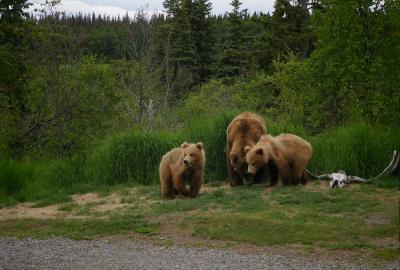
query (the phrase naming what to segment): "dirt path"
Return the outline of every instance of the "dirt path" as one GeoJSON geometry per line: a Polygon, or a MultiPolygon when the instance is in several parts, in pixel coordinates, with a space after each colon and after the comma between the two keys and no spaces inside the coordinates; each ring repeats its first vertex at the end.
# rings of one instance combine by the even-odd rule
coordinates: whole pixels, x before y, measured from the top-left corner
{"type": "Polygon", "coordinates": [[[152,245],[147,243],[117,239],[86,240],[76,241],[67,239],[53,238],[46,240],[4,238],[0,238],[0,269],[113,269],[276,269],[381,269],[399,269],[399,262],[394,262],[382,264],[373,264],[360,260],[351,260],[344,258],[334,258],[322,260],[318,257],[310,258],[295,256],[284,256],[276,254],[253,251],[252,253],[240,253],[231,249],[209,249],[173,246],[168,247],[152,245]]]}

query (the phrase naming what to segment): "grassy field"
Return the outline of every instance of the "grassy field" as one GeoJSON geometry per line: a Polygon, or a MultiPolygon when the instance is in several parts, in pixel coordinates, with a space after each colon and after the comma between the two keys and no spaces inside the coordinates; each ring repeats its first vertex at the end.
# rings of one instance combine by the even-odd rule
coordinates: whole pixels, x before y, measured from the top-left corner
{"type": "MultiPolygon", "coordinates": [[[[311,252],[315,250],[350,250],[357,253],[367,253],[374,258],[390,260],[399,258],[398,242],[399,224],[399,190],[395,188],[381,188],[376,185],[354,185],[341,189],[330,189],[327,182],[314,181],[303,187],[270,187],[266,185],[232,188],[227,185],[206,185],[198,198],[191,199],[161,200],[158,185],[132,187],[121,185],[101,192],[71,196],[70,201],[45,206],[25,204],[14,207],[3,207],[0,211],[0,236],[8,236],[45,238],[54,236],[67,237],[75,239],[89,239],[106,236],[117,235],[125,237],[142,238],[159,243],[168,244],[184,239],[183,244],[215,245],[214,241],[223,246],[247,244],[259,246],[296,247],[304,251],[311,252]]],[[[382,182],[390,182],[395,180],[388,178],[382,182]]]]}
{"type": "MultiPolygon", "coordinates": [[[[205,147],[207,159],[205,177],[206,183],[215,184],[226,179],[227,175],[225,145],[226,127],[235,115],[234,113],[224,113],[216,116],[192,121],[185,126],[173,131],[162,131],[146,132],[139,130],[131,130],[111,136],[100,143],[94,148],[81,153],[77,153],[62,160],[40,160],[27,158],[23,160],[0,159],[0,206],[13,205],[19,202],[34,201],[43,205],[56,202],[68,201],[71,194],[112,189],[116,185],[131,185],[136,184],[149,185],[158,183],[158,166],[162,155],[172,148],[180,145],[183,141],[194,142],[202,141],[205,147]]],[[[400,130],[395,128],[380,126],[372,126],[365,123],[355,123],[327,130],[322,133],[313,135],[309,134],[302,128],[289,123],[281,122],[276,122],[266,119],[269,134],[276,135],[282,133],[292,133],[302,136],[312,143],[314,152],[308,168],[313,172],[320,174],[333,172],[342,169],[353,175],[368,177],[378,174],[388,164],[391,153],[395,149],[399,149],[400,130]]],[[[399,185],[395,180],[384,184],[399,185]]]]}
{"type": "MultiPolygon", "coordinates": [[[[206,246],[219,241],[224,245],[236,245],[247,244],[259,246],[300,246],[302,250],[350,250],[385,259],[399,258],[399,169],[393,176],[378,180],[369,185],[352,185],[345,188],[331,190],[326,182],[313,181],[304,187],[269,187],[264,185],[231,189],[225,182],[227,175],[225,155],[225,131],[234,114],[228,112],[209,119],[192,120],[186,127],[171,131],[144,132],[140,130],[133,130],[111,136],[96,147],[62,160],[44,160],[40,161],[1,159],[0,164],[0,236],[36,237],[43,238],[54,236],[82,239],[116,235],[139,237],[169,243],[180,239],[185,243],[203,242],[206,246]],[[183,141],[194,142],[201,141],[205,144],[207,162],[205,175],[206,185],[199,197],[194,199],[161,200],[158,181],[158,166],[161,156],[171,148],[180,145],[183,141]]],[[[312,143],[314,152],[308,169],[318,174],[329,173],[342,169],[353,175],[364,177],[374,176],[386,166],[394,149],[399,149],[400,129],[356,123],[328,130],[320,134],[310,135],[302,128],[286,123],[276,123],[266,119],[269,133],[275,135],[285,132],[301,135],[312,143]]]]}

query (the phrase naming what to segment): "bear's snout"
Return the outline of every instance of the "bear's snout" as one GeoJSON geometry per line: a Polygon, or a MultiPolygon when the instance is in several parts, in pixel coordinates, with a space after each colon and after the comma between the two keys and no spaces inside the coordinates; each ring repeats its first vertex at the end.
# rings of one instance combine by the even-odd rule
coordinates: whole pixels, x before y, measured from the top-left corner
{"type": "Polygon", "coordinates": [[[188,163],[188,160],[184,160],[184,162],[183,160],[184,164],[188,165],[189,161],[188,163]]]}

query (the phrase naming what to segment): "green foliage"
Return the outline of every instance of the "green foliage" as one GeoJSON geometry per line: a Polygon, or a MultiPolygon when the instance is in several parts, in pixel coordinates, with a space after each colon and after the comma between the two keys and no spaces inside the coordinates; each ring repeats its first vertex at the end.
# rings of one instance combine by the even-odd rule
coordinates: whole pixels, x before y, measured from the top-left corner
{"type": "Polygon", "coordinates": [[[356,175],[362,177],[370,177],[375,176],[386,167],[389,163],[393,150],[400,149],[399,139],[400,133],[398,129],[376,125],[372,126],[365,123],[355,123],[339,128],[334,128],[310,139],[313,146],[313,157],[310,163],[310,169],[320,174],[335,172],[341,169],[352,175],[356,175]]]}
{"type": "Polygon", "coordinates": [[[238,113],[247,110],[270,116],[275,118],[278,113],[277,102],[277,98],[279,94],[279,89],[274,78],[270,76],[261,73],[250,77],[246,80],[242,79],[235,80],[230,84],[225,84],[223,80],[219,79],[214,79],[202,85],[199,91],[188,96],[183,105],[177,110],[188,119],[213,116],[225,111],[230,111],[238,113]]]}
{"type": "Polygon", "coordinates": [[[311,84],[312,80],[309,69],[309,63],[307,60],[301,61],[296,58],[293,54],[290,54],[284,62],[280,61],[276,61],[274,65],[276,72],[274,75],[274,80],[279,90],[279,95],[277,98],[277,110],[281,119],[288,122],[306,127],[311,131],[314,132],[328,124],[328,120],[325,116],[326,109],[323,106],[322,102],[323,98],[316,88],[311,84]]]}
{"type": "Polygon", "coordinates": [[[49,167],[49,173],[50,173],[49,177],[52,181],[52,185],[68,189],[76,185],[82,185],[88,182],[86,169],[87,167],[86,160],[86,156],[82,154],[76,154],[72,156],[63,160],[58,161],[54,161],[49,167]]]}
{"type": "Polygon", "coordinates": [[[399,40],[399,32],[400,22],[398,14],[400,8],[397,1],[387,1],[383,4],[378,1],[369,0],[363,1],[344,1],[321,1],[325,8],[321,11],[316,11],[313,17],[313,27],[317,37],[316,48],[310,58],[311,64],[311,74],[316,88],[324,96],[323,103],[328,115],[328,119],[334,122],[340,122],[344,120],[357,120],[361,118],[380,123],[385,123],[398,126],[399,115],[399,101],[400,77],[397,66],[400,61],[400,49],[395,40],[399,40]]]}
{"type": "Polygon", "coordinates": [[[35,148],[41,154],[40,149],[46,149],[46,152],[57,153],[59,157],[81,150],[97,138],[101,138],[111,124],[108,120],[108,115],[113,113],[118,96],[114,89],[115,85],[113,71],[111,65],[96,63],[95,57],[86,57],[66,65],[61,65],[57,63],[50,63],[46,66],[38,67],[32,74],[35,78],[28,83],[29,94],[26,98],[30,101],[26,104],[26,109],[32,113],[25,117],[28,122],[36,123],[27,132],[24,128],[21,133],[27,134],[20,137],[19,143],[24,143],[24,147],[28,147],[33,143],[39,146],[35,148]],[[58,75],[50,75],[54,71],[58,75]],[[48,100],[44,104],[43,100],[48,100]]]}
{"type": "Polygon", "coordinates": [[[9,160],[0,160],[0,204],[11,204],[17,201],[25,201],[26,197],[25,190],[27,186],[32,179],[34,174],[34,168],[29,164],[22,164],[15,161],[9,160]]]}
{"type": "Polygon", "coordinates": [[[179,146],[181,142],[178,140],[176,135],[162,131],[152,133],[148,133],[140,131],[134,131],[132,132],[126,132],[109,138],[101,145],[95,149],[93,153],[89,156],[88,165],[90,169],[90,178],[97,184],[104,184],[111,185],[128,182],[133,183],[148,184],[158,182],[158,167],[162,156],[167,152],[173,148],[179,146]]]}
{"type": "Polygon", "coordinates": [[[161,28],[165,30],[163,34],[164,38],[168,40],[169,43],[165,49],[168,53],[169,60],[166,64],[172,68],[175,77],[182,68],[192,78],[195,83],[205,80],[208,75],[208,70],[210,62],[210,47],[209,30],[210,26],[207,17],[210,13],[211,5],[208,0],[174,0],[162,2],[168,15],[166,24],[161,28]]]}
{"type": "MultiPolygon", "coordinates": [[[[98,146],[87,153],[76,154],[64,159],[39,163],[4,160],[0,161],[0,191],[2,195],[2,204],[12,204],[18,201],[34,200],[41,205],[69,200],[69,194],[79,192],[87,192],[93,190],[106,190],[121,184],[158,184],[158,167],[162,156],[174,147],[178,147],[183,141],[194,142],[203,141],[206,152],[206,163],[205,180],[210,184],[225,180],[227,175],[226,160],[226,127],[237,113],[230,112],[217,114],[211,117],[194,119],[186,123],[186,127],[174,133],[165,131],[145,132],[138,130],[133,130],[109,137],[98,146]]],[[[281,121],[273,121],[267,118],[266,121],[269,134],[276,135],[283,133],[291,133],[296,134],[310,141],[313,146],[313,156],[308,167],[311,171],[319,174],[335,172],[342,169],[353,175],[364,177],[375,176],[386,167],[393,150],[400,149],[399,141],[400,135],[397,129],[363,123],[354,123],[338,128],[333,128],[321,134],[312,136],[302,127],[289,122],[281,121]]],[[[398,177],[391,177],[375,181],[374,186],[386,188],[398,188],[398,177]]]]}
{"type": "MultiPolygon", "coordinates": [[[[0,191],[2,205],[18,201],[35,200],[42,204],[68,200],[71,193],[108,188],[115,185],[136,183],[147,184],[158,182],[158,166],[161,156],[184,141],[203,141],[207,152],[206,180],[210,182],[224,180],[226,176],[225,145],[225,128],[235,115],[243,111],[253,111],[265,116],[269,132],[274,135],[284,132],[300,135],[313,143],[314,155],[309,167],[315,172],[322,173],[345,169],[349,173],[367,177],[376,174],[385,166],[392,151],[399,148],[399,78],[398,66],[400,54],[398,45],[400,22],[398,1],[385,1],[384,6],[373,0],[357,1],[321,1],[310,14],[307,9],[307,1],[276,0],[274,14],[255,14],[250,16],[238,0],[232,1],[233,12],[223,16],[210,16],[211,4],[206,0],[164,0],[167,14],[145,19],[141,13],[134,20],[80,15],[68,18],[57,13],[38,19],[22,19],[21,12],[27,1],[1,1],[0,44],[0,191]]],[[[376,182],[376,186],[395,187],[399,184],[395,177],[376,182]]],[[[59,1],[46,1],[44,8],[53,8],[59,1]]]]}
{"type": "Polygon", "coordinates": [[[240,6],[243,4],[238,0],[233,0],[230,4],[232,7],[232,12],[229,13],[227,23],[227,28],[224,34],[224,40],[223,49],[219,56],[217,64],[216,75],[219,77],[235,77],[244,74],[248,71],[249,65],[247,60],[248,56],[247,55],[248,53],[245,49],[243,27],[243,18],[246,16],[247,10],[240,10],[240,6]]]}
{"type": "Polygon", "coordinates": [[[206,162],[205,181],[220,181],[226,179],[227,175],[226,155],[225,151],[226,145],[226,129],[229,124],[235,115],[232,113],[221,113],[211,119],[203,118],[194,120],[188,123],[188,125],[182,133],[182,137],[194,143],[199,141],[203,142],[206,153],[206,162]]]}
{"type": "Polygon", "coordinates": [[[32,4],[25,0],[3,0],[0,4],[0,22],[10,22],[14,23],[17,22],[21,22],[23,18],[23,16],[25,16],[28,14],[24,11],[32,4]]]}

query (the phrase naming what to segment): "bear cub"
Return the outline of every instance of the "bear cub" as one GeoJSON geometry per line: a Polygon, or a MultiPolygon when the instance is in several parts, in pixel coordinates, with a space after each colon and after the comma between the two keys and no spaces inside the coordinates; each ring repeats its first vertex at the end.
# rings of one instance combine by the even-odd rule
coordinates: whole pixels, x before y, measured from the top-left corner
{"type": "Polygon", "coordinates": [[[281,178],[284,185],[296,185],[301,182],[304,186],[307,182],[307,178],[305,170],[312,155],[312,147],[310,143],[298,136],[291,134],[281,134],[281,135],[274,137],[270,135],[263,135],[257,143],[253,146],[246,146],[244,149],[246,153],[246,160],[248,164],[248,173],[253,175],[257,173],[257,171],[267,166],[269,169],[271,180],[271,185],[276,185],[279,176],[281,178]]]}
{"type": "Polygon", "coordinates": [[[203,184],[203,179],[205,164],[205,153],[203,143],[199,142],[195,144],[191,144],[184,142],[181,146],[173,149],[164,155],[161,160],[159,169],[161,189],[161,193],[164,198],[173,199],[175,195],[180,195],[193,197],[197,196],[203,184]],[[189,190],[186,186],[187,182],[189,185],[189,190]]]}

